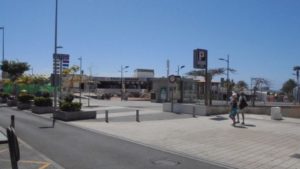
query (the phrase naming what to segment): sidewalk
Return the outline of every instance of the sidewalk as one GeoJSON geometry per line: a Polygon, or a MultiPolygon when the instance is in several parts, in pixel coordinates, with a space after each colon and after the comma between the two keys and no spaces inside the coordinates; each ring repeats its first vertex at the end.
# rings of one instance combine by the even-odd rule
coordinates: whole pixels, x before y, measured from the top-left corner
{"type": "MultiPolygon", "coordinates": [[[[18,163],[19,169],[63,169],[63,168],[35,150],[18,138],[20,151],[20,160],[18,163]]],[[[11,169],[10,155],[9,154],[8,144],[0,144],[0,168],[3,169],[11,169]]],[[[0,130],[4,133],[6,133],[4,128],[0,127],[0,130]]]]}
{"type": "MultiPolygon", "coordinates": [[[[123,107],[110,105],[106,107],[94,107],[93,109],[98,111],[97,120],[90,120],[70,122],[68,123],[74,125],[84,128],[141,144],[157,149],[179,154],[195,159],[202,160],[206,160],[242,169],[252,169],[256,168],[261,169],[300,169],[300,119],[296,119],[286,118],[281,121],[271,121],[269,116],[251,115],[246,114],[246,126],[239,125],[236,127],[231,126],[231,122],[226,115],[218,116],[203,116],[196,118],[186,114],[178,114],[163,112],[161,110],[144,107],[143,102],[140,102],[140,115],[141,123],[135,122],[135,112],[132,106],[123,107]],[[104,109],[110,109],[110,123],[104,123],[104,109]]],[[[136,101],[134,106],[138,106],[136,101]]]]}

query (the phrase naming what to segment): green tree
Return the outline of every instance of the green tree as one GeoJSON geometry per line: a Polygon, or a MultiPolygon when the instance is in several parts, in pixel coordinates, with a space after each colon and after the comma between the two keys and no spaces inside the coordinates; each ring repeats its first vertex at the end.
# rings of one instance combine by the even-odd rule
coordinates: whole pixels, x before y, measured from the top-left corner
{"type": "Polygon", "coordinates": [[[8,73],[8,78],[12,81],[13,85],[13,94],[17,94],[16,84],[15,83],[18,78],[23,75],[24,72],[29,70],[30,64],[29,66],[26,62],[12,61],[8,61],[6,60],[2,62],[1,70],[8,73]]]}
{"type": "Polygon", "coordinates": [[[244,81],[240,80],[242,81],[238,81],[235,85],[235,87],[234,85],[235,90],[239,91],[243,91],[244,89],[248,89],[248,84],[244,81]]]}
{"type": "Polygon", "coordinates": [[[11,79],[14,83],[24,72],[29,70],[30,64],[29,66],[26,62],[10,61],[4,60],[6,61],[3,61],[2,65],[1,70],[8,73],[9,79],[11,79]]]}
{"type": "Polygon", "coordinates": [[[288,95],[289,100],[293,100],[293,90],[297,85],[298,84],[294,81],[296,80],[290,79],[286,81],[283,85],[281,89],[281,91],[288,95]]]}

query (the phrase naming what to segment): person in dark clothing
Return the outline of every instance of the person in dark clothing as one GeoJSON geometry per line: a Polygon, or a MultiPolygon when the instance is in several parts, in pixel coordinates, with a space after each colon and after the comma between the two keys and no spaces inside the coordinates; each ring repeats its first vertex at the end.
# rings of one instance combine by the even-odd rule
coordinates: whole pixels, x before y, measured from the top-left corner
{"type": "Polygon", "coordinates": [[[239,109],[237,115],[237,123],[239,123],[239,113],[241,113],[242,117],[242,123],[240,124],[244,125],[245,124],[244,121],[245,117],[244,116],[244,111],[247,106],[248,106],[247,101],[247,99],[244,93],[242,92],[241,92],[238,102],[239,109]]]}

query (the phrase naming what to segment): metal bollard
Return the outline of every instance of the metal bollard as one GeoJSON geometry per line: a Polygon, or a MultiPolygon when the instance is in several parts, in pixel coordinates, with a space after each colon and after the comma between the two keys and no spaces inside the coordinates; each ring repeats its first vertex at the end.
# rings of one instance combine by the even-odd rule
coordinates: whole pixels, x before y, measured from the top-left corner
{"type": "Polygon", "coordinates": [[[196,118],[196,110],[194,106],[193,109],[193,118],[196,118]]]}
{"type": "Polygon", "coordinates": [[[108,110],[105,110],[105,122],[108,123],[109,122],[108,117],[108,110]]]}
{"type": "Polygon", "coordinates": [[[140,122],[139,114],[139,110],[136,110],[136,121],[139,122],[140,122]]]}
{"type": "Polygon", "coordinates": [[[20,154],[19,145],[17,137],[15,133],[15,130],[11,127],[10,127],[6,129],[7,133],[7,135],[9,151],[11,162],[12,169],[18,169],[18,162],[20,159],[20,154]]]}
{"type": "Polygon", "coordinates": [[[15,116],[13,115],[11,115],[11,125],[9,125],[13,128],[15,128],[15,116]]]}

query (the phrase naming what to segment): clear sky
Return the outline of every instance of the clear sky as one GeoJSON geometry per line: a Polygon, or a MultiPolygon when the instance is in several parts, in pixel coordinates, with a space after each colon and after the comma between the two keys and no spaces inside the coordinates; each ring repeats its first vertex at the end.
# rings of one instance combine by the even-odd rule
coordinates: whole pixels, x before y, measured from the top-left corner
{"type": "MultiPolygon", "coordinates": [[[[71,55],[71,65],[79,65],[79,57],[83,57],[83,69],[88,74],[90,69],[93,75],[102,76],[120,76],[119,72],[121,65],[131,66],[125,76],[132,76],[134,69],[139,68],[154,69],[156,77],[166,76],[166,60],[169,59],[171,64],[170,73],[175,75],[178,65],[186,65],[181,74],[193,69],[193,49],[198,48],[208,49],[208,60],[209,68],[226,67],[226,63],[217,59],[230,54],[230,67],[238,71],[230,75],[235,81],[244,80],[250,85],[250,77],[257,77],[265,78],[271,81],[273,89],[279,89],[286,80],[294,77],[292,67],[300,64],[300,0],[295,0],[59,0],[58,33],[58,44],[64,47],[59,49],[59,53],[67,53],[71,55]]],[[[47,74],[53,71],[52,55],[54,51],[54,22],[55,0],[0,0],[0,26],[5,26],[5,59],[23,61],[27,62],[33,67],[34,73],[47,74]]]]}

